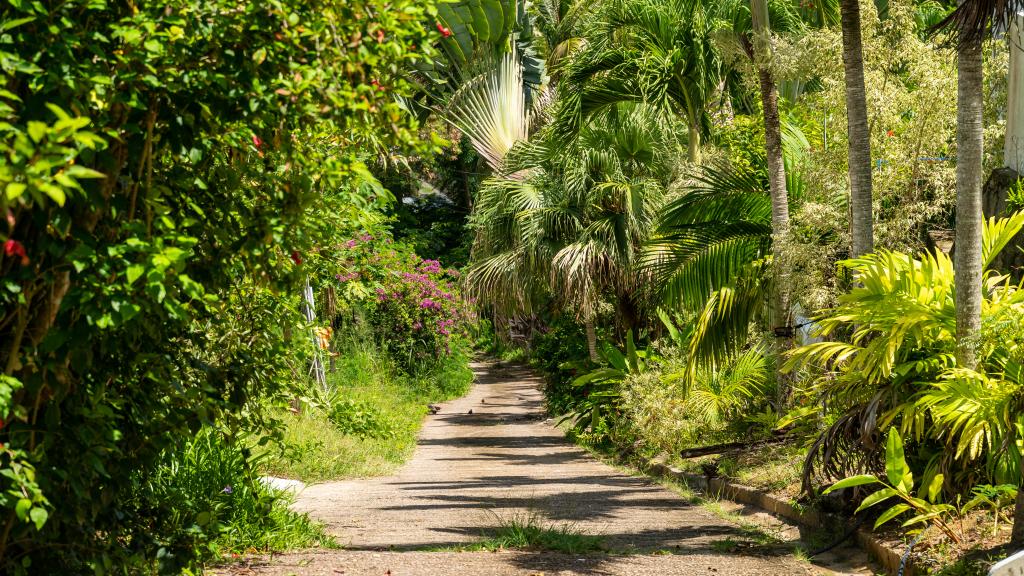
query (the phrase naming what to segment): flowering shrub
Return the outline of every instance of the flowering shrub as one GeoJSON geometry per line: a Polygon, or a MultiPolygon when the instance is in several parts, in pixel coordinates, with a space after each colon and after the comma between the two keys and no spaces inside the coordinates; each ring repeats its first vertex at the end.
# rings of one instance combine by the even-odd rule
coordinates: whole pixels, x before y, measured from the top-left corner
{"type": "Polygon", "coordinates": [[[457,281],[460,275],[456,269],[445,269],[439,261],[421,259],[407,246],[395,243],[386,233],[373,235],[365,233],[344,243],[340,251],[340,269],[334,277],[341,287],[344,301],[353,302],[366,312],[366,317],[378,341],[402,368],[411,373],[420,365],[450,354],[472,319],[469,308],[459,292],[457,281]]]}

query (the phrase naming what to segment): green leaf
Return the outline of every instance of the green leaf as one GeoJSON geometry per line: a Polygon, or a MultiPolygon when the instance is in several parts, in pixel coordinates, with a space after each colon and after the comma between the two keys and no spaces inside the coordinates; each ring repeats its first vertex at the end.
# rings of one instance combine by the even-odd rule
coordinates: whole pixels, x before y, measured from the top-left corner
{"type": "Polygon", "coordinates": [[[136,265],[128,266],[126,274],[127,280],[129,286],[133,284],[143,273],[145,269],[145,267],[141,265],[136,265]]]}
{"type": "MultiPolygon", "coordinates": [[[[909,471],[909,466],[906,464],[903,444],[902,440],[896,428],[894,427],[889,430],[886,449],[886,468],[887,476],[890,482],[894,487],[898,487],[902,486],[909,471]]],[[[913,486],[906,486],[905,488],[908,492],[913,486]]]]}
{"type": "Polygon", "coordinates": [[[0,23],[0,31],[6,31],[14,28],[21,25],[34,21],[36,18],[33,16],[10,20],[0,23]]]}
{"type": "Polygon", "coordinates": [[[876,521],[874,527],[876,529],[894,518],[907,511],[911,508],[909,505],[902,503],[895,505],[884,512],[876,521]]]}
{"type": "Polygon", "coordinates": [[[20,498],[15,507],[15,511],[18,518],[23,521],[27,519],[28,513],[32,506],[32,501],[27,498],[20,498]]]}
{"type": "Polygon", "coordinates": [[[57,186],[51,185],[44,185],[39,188],[59,206],[63,206],[66,201],[66,195],[63,189],[57,186]]]}
{"type": "Polygon", "coordinates": [[[628,371],[628,367],[626,357],[615,347],[608,345],[604,351],[605,359],[616,369],[624,372],[628,371]]]}
{"type": "Polygon", "coordinates": [[[41,530],[48,518],[48,513],[46,509],[41,507],[35,507],[30,511],[29,515],[37,530],[41,530]]]}
{"type": "Polygon", "coordinates": [[[27,187],[24,183],[16,182],[11,182],[6,186],[5,193],[8,200],[12,200],[18,198],[22,194],[23,194],[27,187]]]}
{"type": "Polygon", "coordinates": [[[29,121],[27,124],[27,130],[28,134],[33,141],[37,143],[41,141],[49,130],[49,128],[45,123],[38,121],[29,121]]]}
{"type": "Polygon", "coordinates": [[[886,487],[875,492],[866,497],[861,504],[856,510],[855,513],[859,512],[881,502],[898,494],[897,490],[889,487],[886,487]]]}
{"type": "Polygon", "coordinates": [[[940,473],[935,475],[928,487],[927,493],[929,501],[935,503],[938,497],[941,493],[944,481],[944,475],[940,473]]]}
{"type": "Polygon", "coordinates": [[[880,482],[874,475],[859,475],[846,478],[837,482],[824,491],[823,493],[827,494],[833,491],[845,488],[876,483],[880,482]]]}

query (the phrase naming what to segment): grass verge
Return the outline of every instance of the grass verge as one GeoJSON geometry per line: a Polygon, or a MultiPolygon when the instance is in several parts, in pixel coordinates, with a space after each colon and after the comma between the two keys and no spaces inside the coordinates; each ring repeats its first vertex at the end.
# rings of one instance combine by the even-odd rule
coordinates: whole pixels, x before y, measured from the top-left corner
{"type": "MultiPolygon", "coordinates": [[[[284,414],[286,424],[280,446],[267,453],[262,469],[265,474],[313,483],[331,480],[388,475],[411,456],[429,403],[441,402],[464,395],[470,387],[473,376],[466,353],[457,352],[412,376],[400,373],[388,358],[369,342],[351,342],[336,359],[334,370],[327,375],[332,397],[307,403],[300,414],[284,414]]],[[[318,396],[321,392],[311,389],[310,396],[318,396]]]]}

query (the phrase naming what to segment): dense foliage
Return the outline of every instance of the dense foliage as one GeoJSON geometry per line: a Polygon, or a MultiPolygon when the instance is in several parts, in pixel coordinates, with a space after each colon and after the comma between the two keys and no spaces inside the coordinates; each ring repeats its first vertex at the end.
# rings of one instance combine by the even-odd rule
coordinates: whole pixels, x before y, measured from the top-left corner
{"type": "Polygon", "coordinates": [[[399,365],[409,372],[414,372],[438,358],[450,355],[455,342],[466,335],[470,313],[467,303],[463,301],[456,282],[460,275],[457,270],[443,267],[439,261],[421,258],[404,245],[394,243],[389,237],[364,233],[343,243],[336,265],[339,271],[334,278],[340,286],[341,301],[346,303],[348,310],[342,310],[335,323],[364,318],[371,328],[374,337],[399,365]]]}
{"type": "Polygon", "coordinates": [[[204,535],[204,505],[182,510],[182,521],[156,522],[175,494],[150,490],[161,453],[214,420],[231,433],[267,423],[252,403],[281,401],[294,374],[303,374],[303,340],[293,338],[303,319],[297,308],[303,257],[313,246],[332,245],[359,228],[364,214],[386,198],[360,161],[383,146],[409,150],[416,143],[415,124],[393,97],[411,89],[397,72],[418,62],[439,32],[427,26],[433,8],[418,2],[194,1],[124,3],[80,0],[69,2],[7,2],[0,11],[0,64],[5,78],[0,91],[0,212],[4,213],[0,328],[2,381],[0,562],[7,573],[176,571],[204,535]]]}

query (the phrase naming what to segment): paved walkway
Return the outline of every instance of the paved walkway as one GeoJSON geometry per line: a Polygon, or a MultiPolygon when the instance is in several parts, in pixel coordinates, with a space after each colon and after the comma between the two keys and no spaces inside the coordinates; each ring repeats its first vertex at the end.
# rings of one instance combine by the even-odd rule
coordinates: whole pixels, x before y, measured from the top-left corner
{"type": "Polygon", "coordinates": [[[301,575],[373,575],[378,576],[608,574],[713,574],[748,575],[871,574],[859,569],[836,571],[796,560],[785,547],[730,546],[750,540],[742,528],[642,477],[631,476],[600,462],[565,440],[562,433],[545,418],[539,380],[524,370],[474,365],[478,380],[467,397],[445,404],[439,414],[427,417],[414,458],[393,477],[327,483],[307,487],[294,506],[324,523],[345,550],[301,553],[262,559],[228,569],[228,574],[301,575]],[[478,541],[503,521],[531,514],[544,518],[543,523],[557,526],[568,523],[583,533],[602,536],[609,549],[635,554],[566,555],[542,552],[424,552],[478,541]]]}

